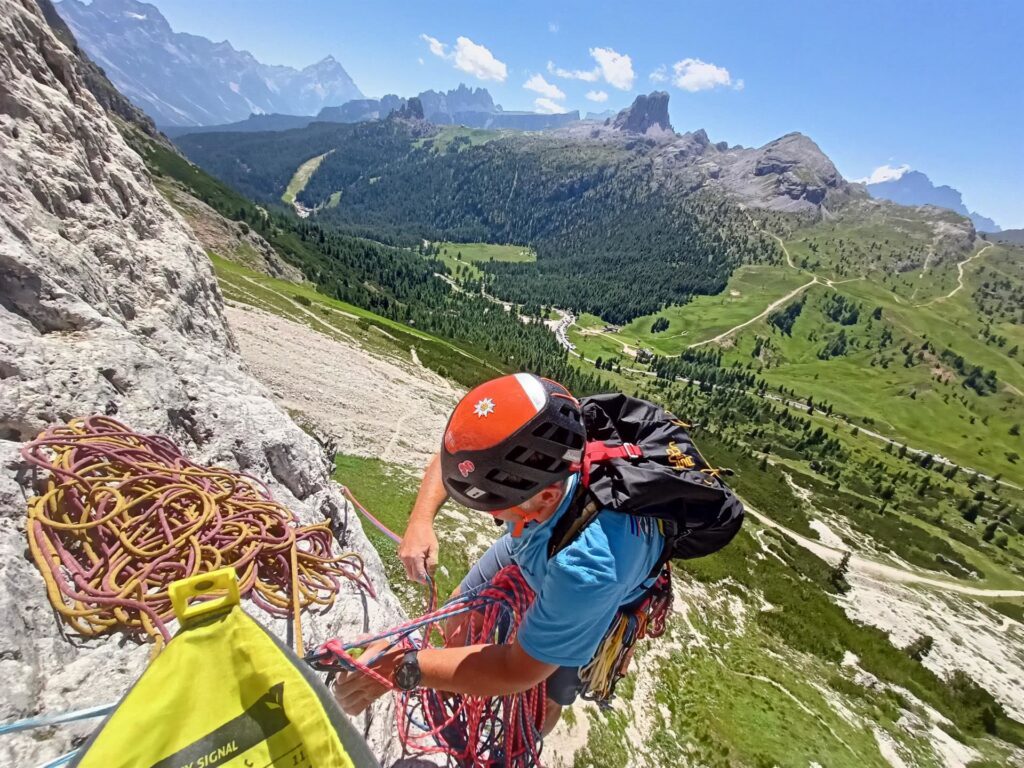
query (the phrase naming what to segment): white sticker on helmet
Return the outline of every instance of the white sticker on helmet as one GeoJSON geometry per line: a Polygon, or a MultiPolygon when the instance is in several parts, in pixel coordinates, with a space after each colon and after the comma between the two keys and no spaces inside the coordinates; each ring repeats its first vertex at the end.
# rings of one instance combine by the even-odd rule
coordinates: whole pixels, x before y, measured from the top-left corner
{"type": "Polygon", "coordinates": [[[480,488],[476,487],[471,487],[465,491],[465,495],[473,499],[477,499],[485,495],[486,491],[480,488]]]}
{"type": "Polygon", "coordinates": [[[547,398],[543,384],[536,376],[526,373],[516,373],[515,377],[529,398],[535,409],[539,412],[545,405],[547,398]]]}

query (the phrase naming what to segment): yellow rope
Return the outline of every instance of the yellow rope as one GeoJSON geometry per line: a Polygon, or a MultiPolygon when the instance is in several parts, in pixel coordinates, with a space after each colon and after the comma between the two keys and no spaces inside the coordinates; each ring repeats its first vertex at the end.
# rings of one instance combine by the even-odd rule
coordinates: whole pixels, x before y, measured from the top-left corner
{"type": "Polygon", "coordinates": [[[194,465],[165,437],[138,434],[111,418],[94,416],[46,431],[21,451],[26,460],[50,473],[40,494],[29,499],[27,532],[31,554],[43,578],[51,605],[74,631],[87,637],[120,630],[140,638],[147,635],[156,641],[155,654],[170,637],[166,624],[174,615],[167,590],[170,582],[232,565],[237,570],[240,592],[275,617],[293,616],[296,642],[301,655],[301,609],[332,606],[343,577],[367,587],[361,558],[355,553],[332,556],[333,535],[327,522],[303,527],[289,509],[274,501],[265,486],[254,478],[227,469],[194,465]]]}

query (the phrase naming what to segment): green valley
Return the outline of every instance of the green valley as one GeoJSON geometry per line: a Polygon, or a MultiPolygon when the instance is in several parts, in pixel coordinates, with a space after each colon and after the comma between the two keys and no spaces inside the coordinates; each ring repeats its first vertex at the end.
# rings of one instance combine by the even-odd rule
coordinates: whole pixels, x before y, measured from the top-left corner
{"type": "MultiPolygon", "coordinates": [[[[987,247],[955,218],[868,201],[837,185],[831,217],[734,207],[722,190],[643,185],[664,150],[655,143],[466,132],[389,120],[277,138],[272,147],[242,143],[246,164],[263,152],[329,151],[296,199],[315,213],[304,221],[271,209],[266,218],[240,214],[278,242],[302,244],[282,254],[312,282],[303,289],[217,261],[226,296],[399,360],[413,347],[423,364],[466,387],[502,370],[527,369],[564,379],[570,370],[578,392],[615,388],[663,403],[690,423],[711,461],[724,466],[752,513],[741,540],[718,555],[680,566],[680,608],[668,646],[652,644],[638,655],[639,669],[609,713],[586,707],[558,726],[555,765],[661,764],[680,752],[706,765],[886,765],[885,753],[922,765],[941,764],[944,739],[957,739],[983,764],[1001,764],[1024,739],[1018,713],[1004,709],[1018,655],[955,672],[969,655],[950,634],[964,616],[993,644],[1001,622],[1024,605],[1024,495],[1019,468],[1022,372],[1019,356],[1019,254],[1009,246],[987,247]],[[557,744],[579,740],[588,733],[590,746],[563,757],[557,744]],[[548,332],[572,314],[563,349],[548,332]],[[903,650],[926,637],[934,660],[903,650]],[[742,710],[750,726],[729,727],[742,710]],[[652,734],[640,747],[638,727],[652,734]]],[[[397,465],[343,456],[338,474],[391,526],[400,528],[417,479],[397,465]]],[[[442,587],[452,586],[487,542],[488,528],[454,507],[440,523],[442,536],[460,544],[443,559],[442,587]]],[[[232,179],[238,168],[207,137],[188,147],[202,163],[232,179]]],[[[385,562],[394,555],[391,541],[373,535],[385,562]]],[[[418,611],[419,591],[401,589],[407,608],[418,611]]]]}

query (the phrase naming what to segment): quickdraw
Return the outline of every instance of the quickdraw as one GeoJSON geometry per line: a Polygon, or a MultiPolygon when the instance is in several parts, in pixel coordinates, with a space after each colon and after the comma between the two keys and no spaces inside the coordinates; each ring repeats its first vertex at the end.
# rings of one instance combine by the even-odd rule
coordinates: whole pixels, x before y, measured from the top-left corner
{"type": "Polygon", "coordinates": [[[657,638],[664,634],[672,602],[671,565],[666,563],[648,594],[634,607],[621,609],[611,627],[604,637],[592,661],[580,670],[580,678],[586,687],[583,695],[585,699],[597,702],[607,702],[613,697],[616,685],[627,674],[629,665],[634,654],[637,641],[645,637],[657,638]]]}

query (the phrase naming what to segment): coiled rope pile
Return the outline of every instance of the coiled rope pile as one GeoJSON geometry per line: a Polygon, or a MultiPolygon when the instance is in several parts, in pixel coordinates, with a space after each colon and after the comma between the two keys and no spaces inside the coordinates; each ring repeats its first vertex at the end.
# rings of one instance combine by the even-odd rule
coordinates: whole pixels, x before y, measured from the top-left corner
{"type": "Polygon", "coordinates": [[[218,467],[204,467],[190,462],[167,437],[139,434],[109,417],[93,416],[48,430],[22,448],[23,458],[48,474],[43,491],[29,500],[28,535],[31,553],[44,579],[51,605],[76,632],[89,637],[118,629],[136,637],[152,636],[157,652],[170,637],[166,624],[174,616],[167,588],[172,581],[230,566],[237,570],[240,592],[273,617],[293,617],[296,643],[301,653],[300,610],[311,607],[330,608],[344,578],[353,580],[373,594],[358,553],[332,556],[333,535],[328,523],[303,526],[291,511],[273,500],[266,486],[253,477],[218,467]]]}

